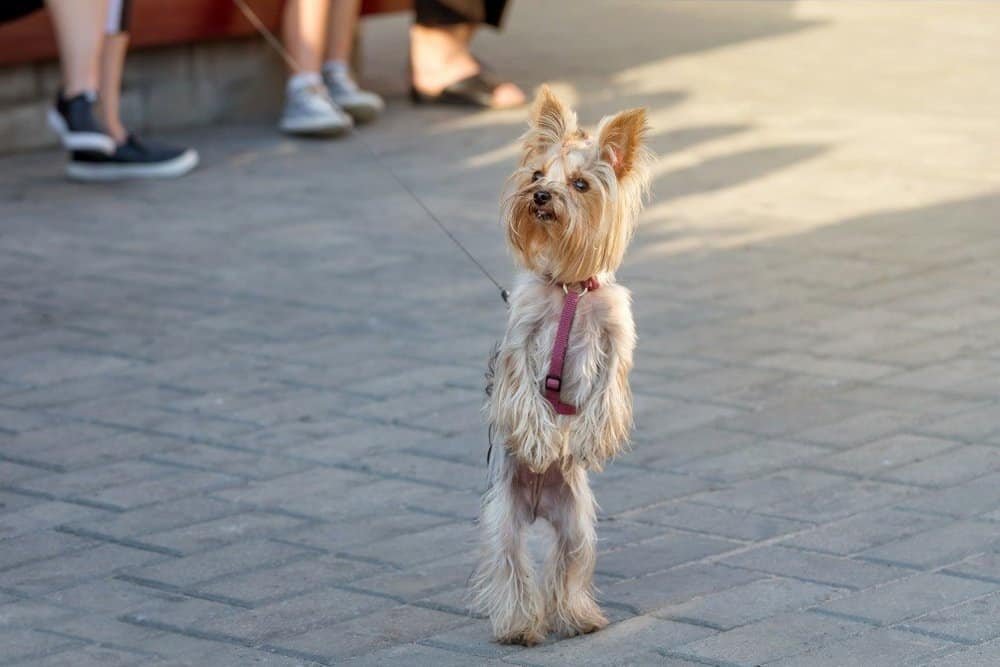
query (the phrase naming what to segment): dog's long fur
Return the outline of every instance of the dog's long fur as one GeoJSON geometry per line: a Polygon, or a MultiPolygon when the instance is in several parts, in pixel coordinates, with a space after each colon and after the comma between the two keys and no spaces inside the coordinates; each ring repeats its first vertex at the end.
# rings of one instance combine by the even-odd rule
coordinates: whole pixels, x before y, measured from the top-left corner
{"type": "Polygon", "coordinates": [[[530,130],[522,137],[523,153],[520,165],[509,180],[501,207],[509,246],[524,271],[511,294],[508,327],[491,366],[492,379],[484,411],[499,445],[490,460],[490,487],[484,498],[481,517],[483,555],[473,579],[476,607],[490,618],[498,641],[535,645],[551,630],[568,635],[596,631],[608,623],[594,600],[592,580],[596,556],[596,503],[588,483],[587,470],[598,470],[626,445],[632,425],[632,401],[628,380],[635,340],[629,293],[613,277],[632,236],[648,185],[649,154],[642,144],[647,127],[644,109],[630,110],[602,120],[593,136],[579,129],[574,115],[544,86],[535,101],[530,130]],[[601,287],[580,297],[563,374],[562,400],[577,406],[577,415],[557,415],[541,393],[564,300],[563,285],[574,285],[595,276],[601,287]],[[556,543],[539,585],[524,550],[523,531],[538,515],[548,520],[556,531],[556,543]],[[536,205],[534,195],[543,188],[552,198],[545,206],[536,205]]]}

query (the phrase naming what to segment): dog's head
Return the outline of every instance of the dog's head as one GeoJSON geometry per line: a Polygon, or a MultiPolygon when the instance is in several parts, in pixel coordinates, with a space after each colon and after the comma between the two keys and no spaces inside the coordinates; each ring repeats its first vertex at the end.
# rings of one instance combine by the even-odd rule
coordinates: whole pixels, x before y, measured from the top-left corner
{"type": "Polygon", "coordinates": [[[565,107],[547,86],[543,86],[534,102],[530,128],[522,138],[523,152],[519,167],[509,179],[502,203],[502,211],[509,245],[522,265],[559,283],[579,282],[604,271],[614,271],[620,264],[635,227],[648,185],[651,155],[643,145],[647,126],[645,109],[633,109],[603,118],[592,135],[578,128],[576,114],[565,107]]]}

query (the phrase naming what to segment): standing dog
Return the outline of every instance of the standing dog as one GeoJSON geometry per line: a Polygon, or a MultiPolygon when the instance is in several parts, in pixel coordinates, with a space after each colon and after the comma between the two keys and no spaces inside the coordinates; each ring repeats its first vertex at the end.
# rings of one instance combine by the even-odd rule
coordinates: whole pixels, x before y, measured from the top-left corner
{"type": "Polygon", "coordinates": [[[588,482],[587,469],[597,470],[625,446],[632,426],[632,403],[628,377],[632,362],[635,334],[628,290],[617,284],[614,277],[636,225],[648,186],[650,155],[642,145],[647,126],[643,108],[604,118],[592,135],[578,128],[576,116],[544,86],[534,103],[530,130],[524,135],[521,163],[510,179],[501,207],[508,244],[524,270],[511,296],[508,325],[488,374],[486,414],[492,431],[503,446],[490,456],[490,483],[481,511],[483,554],[473,578],[476,607],[490,618],[498,642],[536,645],[551,631],[572,635],[600,630],[608,623],[594,599],[593,577],[596,555],[596,504],[588,482]],[[540,515],[555,529],[556,543],[546,565],[543,584],[537,583],[524,546],[524,529],[540,515]]]}

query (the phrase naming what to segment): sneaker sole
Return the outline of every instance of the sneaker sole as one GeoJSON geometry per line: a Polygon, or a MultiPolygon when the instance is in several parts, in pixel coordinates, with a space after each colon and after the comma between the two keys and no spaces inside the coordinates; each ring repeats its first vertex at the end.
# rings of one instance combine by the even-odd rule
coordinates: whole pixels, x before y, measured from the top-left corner
{"type": "Polygon", "coordinates": [[[74,180],[86,182],[107,182],[134,179],[162,179],[179,177],[193,170],[199,163],[199,155],[194,149],[189,149],[176,158],[165,162],[141,164],[104,164],[70,161],[67,165],[66,172],[68,177],[74,180]]]}
{"type": "Polygon", "coordinates": [[[71,131],[62,116],[53,108],[49,108],[47,112],[47,120],[50,127],[59,137],[64,148],[69,151],[95,151],[107,155],[113,154],[116,149],[116,144],[110,136],[104,134],[91,132],[75,132],[71,131]]]}
{"type": "Polygon", "coordinates": [[[281,131],[289,134],[311,136],[336,136],[347,132],[352,128],[351,124],[334,123],[329,121],[303,120],[282,120],[279,125],[281,131]]]}
{"type": "Polygon", "coordinates": [[[362,124],[370,122],[377,118],[384,108],[367,105],[350,106],[340,105],[343,110],[351,116],[355,123],[362,124]]]}

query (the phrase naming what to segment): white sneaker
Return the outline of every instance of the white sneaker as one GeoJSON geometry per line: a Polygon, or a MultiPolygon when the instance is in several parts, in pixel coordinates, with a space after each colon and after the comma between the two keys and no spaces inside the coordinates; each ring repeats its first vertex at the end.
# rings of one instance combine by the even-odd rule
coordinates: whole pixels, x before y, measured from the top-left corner
{"type": "Polygon", "coordinates": [[[334,103],[323,86],[310,86],[298,88],[289,87],[286,91],[286,101],[282,117],[279,124],[280,129],[287,133],[301,135],[326,135],[331,136],[345,132],[353,126],[352,118],[334,103]]]}
{"type": "Polygon", "coordinates": [[[362,90],[353,79],[348,71],[340,69],[323,68],[323,80],[330,97],[333,101],[345,111],[358,123],[370,122],[384,110],[385,104],[382,98],[374,92],[362,90]]]}

